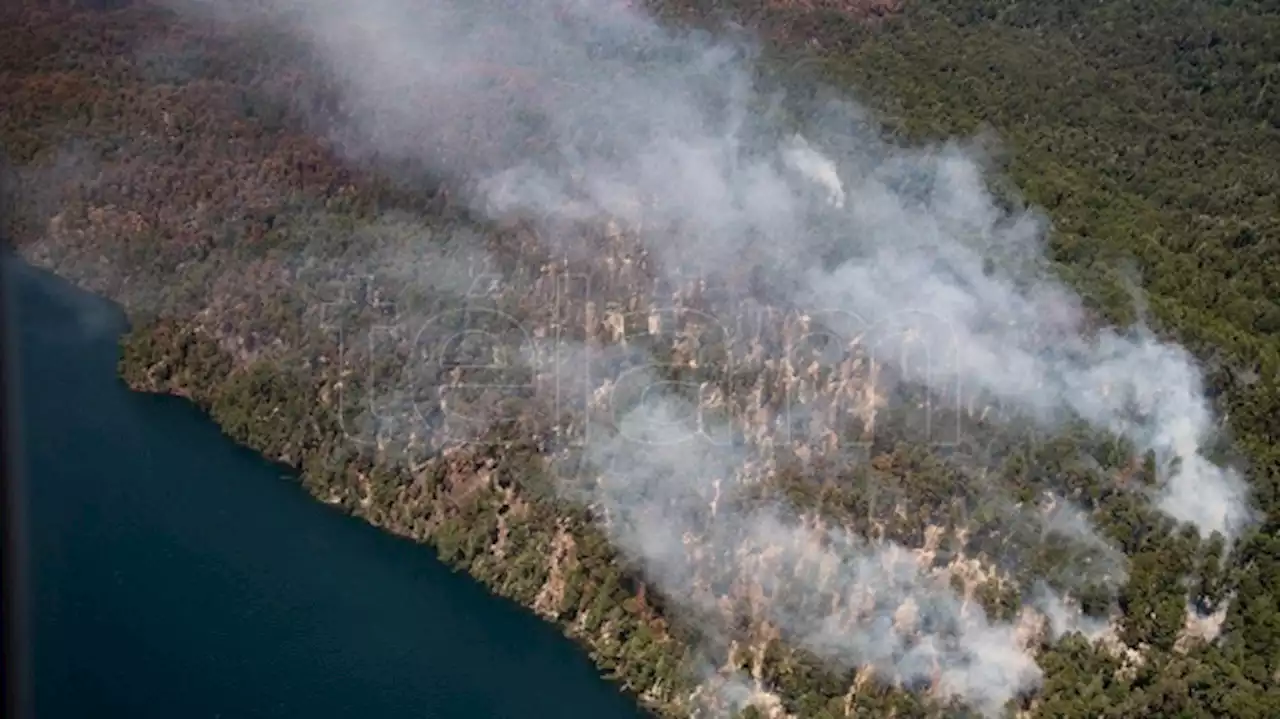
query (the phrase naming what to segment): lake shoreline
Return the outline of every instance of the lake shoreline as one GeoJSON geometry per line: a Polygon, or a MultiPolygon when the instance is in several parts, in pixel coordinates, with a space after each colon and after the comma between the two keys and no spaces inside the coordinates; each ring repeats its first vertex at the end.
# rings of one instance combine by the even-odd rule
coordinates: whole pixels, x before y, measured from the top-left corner
{"type": "MultiPolygon", "coordinates": [[[[522,587],[515,584],[527,567],[505,565],[499,561],[475,562],[475,553],[465,558],[443,556],[435,532],[464,531],[467,519],[458,517],[458,509],[467,507],[448,496],[467,485],[472,507],[495,498],[516,504],[524,502],[507,487],[499,487],[491,481],[477,493],[470,481],[474,468],[461,469],[468,474],[437,486],[437,494],[419,506],[430,506],[435,512],[396,517],[377,505],[354,500],[351,486],[344,495],[335,494],[330,486],[316,482],[317,476],[280,446],[255,440],[271,433],[234,434],[217,418],[218,395],[228,388],[194,383],[195,377],[221,377],[223,381],[234,381],[246,368],[235,368],[235,360],[212,342],[202,326],[171,320],[152,325],[140,323],[121,305],[87,287],[76,285],[76,292],[111,304],[121,317],[119,378],[129,390],[144,394],[173,397],[188,403],[222,431],[227,439],[287,473],[313,501],[364,521],[379,530],[428,550],[454,572],[468,576],[496,596],[513,603],[547,623],[584,650],[600,670],[600,674],[645,709],[661,716],[688,716],[681,700],[656,701],[652,686],[638,690],[626,678],[636,672],[647,673],[653,669],[619,662],[619,647],[625,643],[623,636],[634,633],[633,623],[624,620],[596,626],[597,633],[586,632],[584,618],[558,611],[546,588],[555,581],[548,577],[531,593],[527,581],[522,587]],[[203,350],[190,353],[189,341],[203,350]]],[[[551,544],[578,544],[555,510],[542,510],[530,521],[551,544]]],[[[391,463],[380,467],[371,463],[354,470],[355,483],[368,483],[370,475],[380,472],[399,474],[404,469],[391,463]]],[[[664,661],[671,676],[685,651],[672,647],[664,661]]],[[[627,613],[633,622],[649,622],[662,633],[664,623],[648,614],[627,613]]],[[[250,412],[262,418],[270,415],[273,409],[268,398],[250,412]]],[[[532,545],[526,555],[547,563],[547,553],[532,545]]],[[[60,281],[73,283],[75,279],[32,265],[60,281]]],[[[603,539],[586,540],[605,550],[603,539]]],[[[491,544],[483,553],[492,559],[491,544]]],[[[312,392],[299,392],[299,396],[312,397],[312,392]]],[[[490,519],[498,513],[489,509],[490,519]]],[[[74,301],[83,305],[83,296],[74,301]]]]}
{"type": "MultiPolygon", "coordinates": [[[[532,677],[563,682],[563,694],[600,711],[635,705],[616,685],[598,680],[582,650],[514,602],[494,596],[484,585],[422,552],[422,545],[346,517],[301,491],[293,471],[228,438],[199,405],[171,394],[138,393],[126,387],[103,352],[118,356],[117,327],[101,323],[88,333],[80,321],[87,309],[117,306],[69,285],[54,274],[21,278],[41,292],[24,292],[22,353],[33,384],[24,387],[37,532],[36,589],[41,696],[49,707],[50,666],[104,678],[115,672],[52,650],[62,635],[100,632],[95,657],[124,626],[140,649],[117,660],[142,672],[169,671],[149,664],[149,652],[163,649],[164,636],[191,633],[192,651],[204,644],[215,659],[179,655],[176,666],[236,674],[236,665],[313,645],[325,647],[362,682],[381,682],[381,672],[427,671],[441,660],[453,668],[436,680],[426,675],[395,691],[391,698],[350,698],[348,706],[398,706],[413,700],[414,693],[454,675],[456,700],[443,695],[444,716],[510,716],[526,681],[506,676],[516,655],[497,640],[544,654],[532,677]],[[119,468],[106,463],[107,484],[58,462],[69,453],[53,449],[74,441],[82,454],[95,455],[101,441],[109,441],[130,457],[119,468]],[[508,689],[489,689],[491,710],[466,710],[471,685],[492,674],[508,689]],[[388,653],[414,647],[414,638],[452,637],[438,648],[424,643],[402,669],[385,664],[388,653]],[[212,593],[197,604],[142,611],[149,595],[179,599],[193,592],[212,593]],[[301,606],[334,618],[304,635],[291,628],[301,606]],[[203,469],[199,478],[168,479],[182,458],[195,455],[203,469]],[[344,626],[337,613],[377,608],[387,616],[365,614],[357,626],[344,626]],[[80,406],[60,412],[51,407],[59,390],[76,393],[80,406]],[[283,632],[281,644],[251,645],[254,634],[283,632]],[[210,608],[210,630],[191,623],[200,605],[210,608]],[[281,569],[304,560],[297,550],[310,547],[323,551],[296,569],[281,569]],[[50,422],[66,419],[62,436],[50,436],[50,422]],[[74,610],[93,595],[96,609],[74,610]],[[55,385],[44,400],[32,390],[55,385]],[[100,385],[109,368],[113,387],[100,385]]],[[[134,680],[117,678],[118,690],[93,679],[86,693],[150,715],[167,703],[188,701],[172,694],[145,710],[128,688],[134,680]]],[[[261,700],[241,692],[239,716],[292,716],[287,709],[255,704],[274,692],[282,703],[307,702],[283,685],[272,691],[263,683],[261,700]]],[[[289,671],[289,684],[318,681],[310,660],[298,656],[302,668],[289,671]]],[[[252,680],[184,676],[180,681],[200,687],[252,680]]],[[[556,711],[564,717],[592,716],[566,706],[556,711]]]]}

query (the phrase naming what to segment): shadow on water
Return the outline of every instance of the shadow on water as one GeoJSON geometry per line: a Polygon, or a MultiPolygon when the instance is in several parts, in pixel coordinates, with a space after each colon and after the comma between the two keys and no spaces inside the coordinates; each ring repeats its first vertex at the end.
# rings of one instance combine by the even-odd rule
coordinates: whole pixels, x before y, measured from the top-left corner
{"type": "Polygon", "coordinates": [[[253,717],[610,718],[643,716],[633,702],[600,677],[582,652],[550,626],[436,561],[429,550],[381,532],[314,501],[270,463],[225,439],[207,417],[181,399],[132,393],[115,377],[116,337],[126,324],[117,308],[44,272],[20,265],[9,267],[18,323],[19,411],[23,441],[29,535],[34,689],[38,717],[253,717]]]}

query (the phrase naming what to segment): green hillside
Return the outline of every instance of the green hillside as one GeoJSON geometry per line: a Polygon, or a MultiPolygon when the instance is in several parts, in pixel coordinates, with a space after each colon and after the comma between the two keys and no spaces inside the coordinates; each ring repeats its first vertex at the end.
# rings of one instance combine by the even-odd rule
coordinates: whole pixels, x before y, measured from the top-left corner
{"type": "MultiPolygon", "coordinates": [[[[252,36],[228,37],[149,4],[92,12],[33,4],[0,10],[0,150],[5,228],[25,256],[124,304],[136,322],[123,344],[121,374],[134,388],[183,394],[208,410],[232,438],[300,469],[307,491],[379,526],[423,542],[460,569],[545,616],[587,647],[600,667],[659,716],[691,716],[702,703],[721,708],[706,667],[733,667],[763,690],[740,716],[857,717],[977,716],[929,687],[894,687],[852,667],[832,667],[753,613],[751,594],[711,562],[696,571],[735,618],[731,635],[709,642],[699,636],[700,617],[683,611],[610,541],[595,511],[552,491],[572,460],[547,451],[560,425],[533,391],[457,396],[453,402],[498,416],[479,443],[350,441],[360,405],[393,389],[414,356],[411,340],[392,336],[375,352],[346,352],[325,306],[364,341],[375,326],[458,306],[458,288],[425,284],[402,261],[425,254],[448,266],[470,242],[497,260],[508,290],[465,302],[591,343],[615,345],[592,312],[642,297],[647,279],[614,274],[597,307],[546,308],[555,281],[538,274],[558,262],[528,225],[486,222],[456,204],[450,189],[382,158],[345,159],[312,121],[328,100],[323,81],[278,43],[252,36]]],[[[1153,470],[1120,441],[1080,427],[1045,440],[1017,423],[972,422],[985,485],[911,437],[908,409],[885,408],[866,461],[779,449],[779,468],[740,507],[781,500],[852,532],[919,548],[938,536],[942,555],[999,567],[999,577],[951,575],[954,583],[993,618],[1012,621],[1040,579],[1069,590],[1095,620],[1119,610],[1106,639],[1092,642],[1079,632],[1032,642],[1044,681],[1006,707],[1010,715],[1063,719],[1152,717],[1272,719],[1280,713],[1280,8],[1275,2],[1120,1],[1046,3],[920,0],[870,20],[857,4],[668,0],[655,9],[671,22],[709,24],[735,17],[770,38],[764,63],[776,76],[826,81],[874,107],[887,133],[908,144],[988,132],[995,137],[1002,189],[1046,210],[1054,225],[1048,247],[1057,271],[1103,319],[1129,324],[1143,307],[1155,331],[1188,347],[1203,364],[1210,394],[1230,433],[1219,454],[1243,465],[1264,521],[1230,550],[1160,516],[1127,487],[1154,481],[1153,470]],[[1010,521],[1009,502],[1030,502],[1050,489],[1070,495],[1128,560],[1127,580],[1119,588],[1065,571],[1071,549],[1010,521]],[[1188,602],[1223,621],[1215,639],[1199,642],[1185,630],[1188,602]]],[[[667,379],[706,380],[708,369],[680,365],[684,344],[660,337],[644,348],[674,362],[667,379]]],[[[725,380],[725,395],[782,381],[764,365],[725,380]]],[[[531,387],[542,381],[514,365],[509,371],[531,387]]],[[[426,382],[457,382],[444,372],[426,382]]]]}

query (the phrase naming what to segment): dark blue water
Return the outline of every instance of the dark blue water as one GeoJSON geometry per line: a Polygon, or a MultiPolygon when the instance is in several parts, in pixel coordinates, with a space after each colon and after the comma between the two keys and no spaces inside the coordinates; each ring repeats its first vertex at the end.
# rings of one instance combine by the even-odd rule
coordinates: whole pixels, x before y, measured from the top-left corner
{"type": "Polygon", "coordinates": [[[45,274],[25,269],[17,279],[19,390],[28,501],[34,689],[38,719],[108,717],[181,719],[188,717],[355,717],[632,719],[641,716],[633,703],[598,676],[584,654],[552,628],[438,563],[428,549],[394,538],[312,500],[277,468],[226,440],[206,417],[180,399],[130,393],[115,376],[116,335],[124,323],[110,306],[45,274]]]}

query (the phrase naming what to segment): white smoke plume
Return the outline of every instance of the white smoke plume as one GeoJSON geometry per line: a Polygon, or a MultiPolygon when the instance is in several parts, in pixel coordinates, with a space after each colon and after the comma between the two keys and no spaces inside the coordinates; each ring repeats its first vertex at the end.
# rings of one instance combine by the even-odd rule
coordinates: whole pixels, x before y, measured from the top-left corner
{"type": "MultiPolygon", "coordinates": [[[[848,339],[861,338],[874,356],[950,399],[977,392],[1050,426],[1075,417],[1128,438],[1139,450],[1154,452],[1162,469],[1153,500],[1169,516],[1232,537],[1252,519],[1245,483],[1235,471],[1216,466],[1203,454],[1216,426],[1194,358],[1141,327],[1089,332],[1080,299],[1037,268],[1047,225],[1035,212],[1007,209],[988,191],[980,154],[958,143],[915,149],[894,146],[867,129],[864,113],[849,101],[822,102],[789,117],[759,85],[751,44],[667,29],[622,0],[361,0],[174,0],[181,8],[211,15],[235,28],[285,31],[308,46],[340,88],[345,122],[335,133],[352,152],[413,158],[469,187],[474,207],[496,216],[516,211],[557,218],[611,217],[637,229],[661,269],[705,274],[750,262],[772,291],[848,339]]],[[[910,679],[928,676],[946,693],[988,713],[1036,681],[1039,671],[1010,626],[992,622],[919,569],[897,546],[868,546],[841,531],[802,526],[786,507],[706,517],[705,480],[737,473],[737,459],[721,451],[693,458],[685,448],[655,451],[652,411],[623,418],[641,437],[593,444],[590,454],[605,470],[582,499],[606,509],[614,537],[674,596],[688,596],[694,566],[682,537],[696,527],[706,550],[722,552],[727,574],[768,587],[771,562],[811,563],[823,586],[853,603],[867,585],[879,590],[866,609],[806,607],[807,583],[772,587],[763,612],[815,651],[843,664],[867,663],[910,679]],[[921,611],[912,631],[898,630],[881,605],[899,607],[909,598],[921,611]],[[857,627],[830,622],[857,615],[857,627]]]]}
{"type": "Polygon", "coordinates": [[[830,146],[827,155],[794,131],[771,98],[756,91],[752,46],[664,28],[622,0],[546,0],[522,3],[300,0],[189,0],[187,5],[245,25],[280,28],[310,44],[343,89],[347,144],[442,165],[476,181],[478,205],[496,214],[525,208],[547,216],[606,215],[644,227],[651,252],[668,268],[705,272],[751,260],[793,301],[828,314],[828,325],[849,337],[869,334],[882,362],[926,368],[924,381],[941,393],[982,392],[1049,424],[1073,415],[1130,438],[1140,451],[1154,451],[1162,469],[1155,504],[1172,517],[1232,537],[1252,519],[1245,484],[1235,471],[1213,465],[1201,452],[1216,427],[1197,365],[1185,349],[1160,341],[1142,327],[1087,333],[1079,299],[1058,281],[989,259],[1037,256],[1046,225],[1034,212],[1007,211],[986,188],[980,158],[958,144],[912,150],[889,145],[865,130],[865,114],[848,101],[829,102],[809,112],[804,130],[830,146]]]}
{"type": "Polygon", "coordinates": [[[835,163],[820,153],[814,150],[802,136],[796,135],[783,146],[782,153],[785,164],[799,172],[807,179],[822,187],[826,192],[828,202],[835,208],[844,208],[846,194],[835,163]]]}
{"type": "Polygon", "coordinates": [[[606,518],[606,528],[623,549],[639,558],[646,574],[665,590],[722,623],[719,587],[734,587],[733,595],[748,597],[748,613],[828,661],[845,668],[869,667],[908,686],[929,685],[936,695],[957,700],[990,716],[998,715],[1007,702],[1035,685],[1042,674],[1016,624],[990,621],[979,604],[962,600],[949,584],[946,573],[936,573],[920,555],[892,542],[870,543],[838,526],[824,526],[821,519],[799,515],[793,508],[773,502],[757,507],[736,506],[736,490],[753,482],[751,463],[733,452],[720,437],[701,435],[688,420],[693,409],[672,398],[664,398],[624,411],[613,432],[589,445],[589,458],[600,474],[587,482],[587,497],[606,518]]]}

